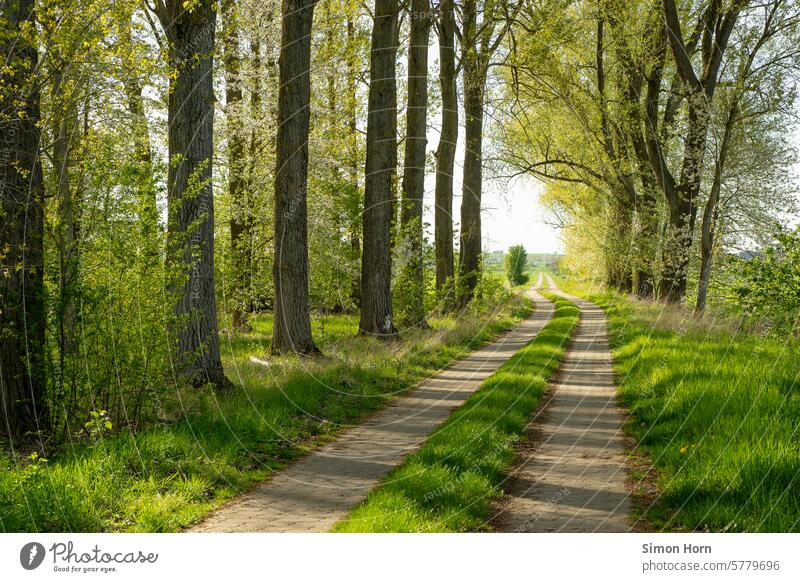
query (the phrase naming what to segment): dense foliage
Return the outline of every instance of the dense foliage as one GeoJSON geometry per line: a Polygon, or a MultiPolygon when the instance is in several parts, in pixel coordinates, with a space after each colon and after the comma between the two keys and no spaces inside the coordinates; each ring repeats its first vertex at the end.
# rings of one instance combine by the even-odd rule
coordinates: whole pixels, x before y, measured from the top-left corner
{"type": "Polygon", "coordinates": [[[671,302],[692,302],[699,313],[711,302],[735,298],[720,287],[729,285],[723,267],[728,256],[771,246],[775,221],[786,223],[797,209],[797,181],[792,169],[797,153],[791,137],[796,122],[795,99],[800,60],[796,48],[800,39],[800,8],[795,1],[777,0],[756,3],[658,0],[573,2],[555,1],[526,5],[518,17],[516,41],[503,74],[501,117],[505,123],[495,125],[499,160],[511,172],[532,174],[546,182],[545,202],[563,227],[566,255],[561,266],[566,272],[644,297],[656,296],[671,302]]]}
{"type": "Polygon", "coordinates": [[[800,329],[798,325],[800,318],[800,230],[782,232],[777,235],[777,242],[775,246],[767,248],[763,256],[757,256],[742,262],[742,279],[736,291],[738,300],[748,313],[770,320],[779,330],[796,334],[800,329]]]}
{"type": "Polygon", "coordinates": [[[527,253],[523,245],[512,245],[509,249],[507,254],[504,259],[507,279],[512,286],[521,285],[528,282],[530,276],[526,273],[528,266],[528,258],[527,253]]]}

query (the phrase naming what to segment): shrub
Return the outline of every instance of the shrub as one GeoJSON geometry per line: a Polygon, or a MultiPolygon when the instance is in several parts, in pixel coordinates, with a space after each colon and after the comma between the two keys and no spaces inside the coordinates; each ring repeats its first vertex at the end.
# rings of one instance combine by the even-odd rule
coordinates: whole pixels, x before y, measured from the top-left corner
{"type": "Polygon", "coordinates": [[[508,254],[505,257],[505,267],[508,280],[512,286],[521,285],[527,283],[529,278],[525,271],[527,267],[527,254],[523,245],[514,245],[509,248],[508,254]]]}
{"type": "Polygon", "coordinates": [[[800,313],[800,229],[793,232],[782,232],[777,235],[777,246],[768,249],[762,257],[755,257],[744,263],[743,270],[744,282],[735,290],[739,300],[749,314],[768,318],[780,330],[798,332],[797,318],[800,313]]]}

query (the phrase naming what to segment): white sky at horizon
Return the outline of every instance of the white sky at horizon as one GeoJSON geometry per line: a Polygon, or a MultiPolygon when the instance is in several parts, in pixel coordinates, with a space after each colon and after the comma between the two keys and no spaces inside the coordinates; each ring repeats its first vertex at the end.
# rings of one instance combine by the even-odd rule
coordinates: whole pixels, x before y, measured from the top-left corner
{"type": "MultiPolygon", "coordinates": [[[[548,219],[549,211],[538,202],[544,189],[541,181],[529,176],[522,176],[508,180],[489,177],[489,172],[485,170],[482,195],[482,246],[484,251],[506,251],[510,245],[522,244],[528,253],[562,253],[564,249],[558,230],[548,219]]],[[[453,219],[455,231],[459,230],[464,150],[464,114],[459,102],[459,130],[454,173],[453,200],[453,219]]],[[[433,242],[435,172],[427,171],[425,185],[425,205],[424,222],[429,224],[426,231],[429,240],[433,242]]],[[[435,151],[439,141],[441,114],[437,107],[428,112],[427,154],[435,151]]],[[[432,33],[429,51],[429,61],[432,71],[438,71],[439,48],[437,35],[432,33]]],[[[434,72],[433,76],[438,80],[438,74],[434,72]]]]}
{"type": "MultiPolygon", "coordinates": [[[[505,251],[513,244],[522,244],[528,253],[563,253],[565,249],[560,236],[560,229],[554,225],[549,210],[540,203],[540,197],[543,191],[543,182],[531,176],[523,176],[509,180],[491,178],[488,171],[484,171],[482,199],[482,245],[484,251],[505,251]]],[[[454,175],[453,226],[458,231],[460,212],[464,150],[464,125],[463,104],[459,102],[459,131],[454,175]]],[[[425,234],[433,241],[435,172],[426,171],[424,222],[429,224],[425,234]]],[[[428,112],[428,153],[434,152],[438,144],[441,113],[436,107],[428,112]]],[[[432,33],[429,51],[429,60],[431,71],[438,71],[439,48],[437,35],[432,33]]],[[[792,142],[800,151],[800,124],[794,124],[792,142]]],[[[794,167],[785,172],[796,181],[800,181],[800,160],[794,167]]],[[[791,226],[800,226],[800,216],[786,218],[791,226]]],[[[488,141],[490,132],[485,128],[484,142],[488,141]]],[[[438,80],[438,73],[432,72],[432,76],[438,80]]],[[[800,102],[796,113],[800,118],[800,102]]],[[[487,124],[492,122],[487,115],[487,124]]],[[[458,246],[458,236],[454,242],[458,246]]]]}

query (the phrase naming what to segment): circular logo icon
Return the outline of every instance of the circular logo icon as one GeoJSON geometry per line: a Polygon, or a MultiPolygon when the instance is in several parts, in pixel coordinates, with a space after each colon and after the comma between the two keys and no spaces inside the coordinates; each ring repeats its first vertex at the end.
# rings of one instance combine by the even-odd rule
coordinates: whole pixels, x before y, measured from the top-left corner
{"type": "Polygon", "coordinates": [[[45,557],[45,549],[43,545],[37,542],[30,542],[23,546],[20,553],[20,562],[23,568],[27,570],[33,570],[40,566],[45,557]]]}

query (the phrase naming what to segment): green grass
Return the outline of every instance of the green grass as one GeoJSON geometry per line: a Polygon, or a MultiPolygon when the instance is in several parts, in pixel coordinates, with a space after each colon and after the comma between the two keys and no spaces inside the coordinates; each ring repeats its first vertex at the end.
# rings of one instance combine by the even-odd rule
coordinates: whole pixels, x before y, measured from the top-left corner
{"type": "Polygon", "coordinates": [[[387,476],[382,483],[333,530],[341,532],[446,532],[479,531],[486,529],[490,502],[502,492],[501,487],[515,455],[515,444],[520,438],[545,389],[548,378],[554,373],[578,318],[578,311],[570,301],[552,296],[557,308],[553,318],[536,338],[511,358],[432,435],[418,452],[406,458],[403,464],[387,476]]]}
{"type": "Polygon", "coordinates": [[[387,399],[409,388],[469,350],[486,343],[531,312],[530,300],[515,298],[489,316],[431,319],[432,330],[412,330],[404,334],[403,341],[387,343],[354,335],[358,321],[349,316],[327,316],[323,335],[320,321],[315,322],[315,334],[327,357],[300,361],[292,357],[270,359],[269,367],[249,360],[252,355],[264,358],[270,338],[271,322],[267,317],[255,320],[253,332],[222,340],[226,372],[240,387],[233,393],[219,397],[204,391],[176,393],[176,404],[160,425],[135,434],[124,432],[92,442],[76,438],[46,461],[0,453],[0,531],[175,531],[192,523],[219,504],[269,476],[272,471],[335,435],[341,426],[358,422],[364,415],[382,406],[387,399]]]}
{"type": "Polygon", "coordinates": [[[512,292],[521,292],[531,288],[535,283],[539,270],[534,270],[526,269],[524,274],[528,275],[528,281],[520,285],[511,286],[504,268],[500,270],[488,270],[483,273],[483,276],[494,280],[512,292]]]}
{"type": "Polygon", "coordinates": [[[640,508],[645,520],[657,529],[765,532],[800,531],[800,362],[797,340],[738,334],[731,323],[692,319],[685,311],[652,303],[632,302],[612,295],[593,296],[609,313],[613,354],[621,397],[633,413],[626,427],[655,466],[659,493],[657,501],[640,508]]]}

